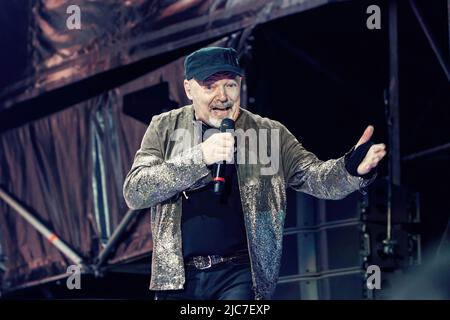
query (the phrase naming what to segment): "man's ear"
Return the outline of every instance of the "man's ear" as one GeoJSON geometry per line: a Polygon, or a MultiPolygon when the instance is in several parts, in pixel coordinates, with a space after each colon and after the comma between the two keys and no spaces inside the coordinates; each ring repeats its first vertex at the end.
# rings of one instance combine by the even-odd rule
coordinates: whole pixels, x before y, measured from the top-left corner
{"type": "Polygon", "coordinates": [[[191,88],[190,83],[187,79],[184,79],[184,83],[183,81],[185,92],[189,100],[192,100],[191,88]]]}

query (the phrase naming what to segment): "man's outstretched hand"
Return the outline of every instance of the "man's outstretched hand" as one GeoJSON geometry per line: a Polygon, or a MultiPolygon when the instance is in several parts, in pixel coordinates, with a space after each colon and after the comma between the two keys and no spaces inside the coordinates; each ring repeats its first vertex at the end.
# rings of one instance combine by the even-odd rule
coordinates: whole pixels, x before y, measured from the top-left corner
{"type": "MultiPolygon", "coordinates": [[[[375,144],[371,146],[366,155],[359,165],[356,172],[360,175],[364,175],[371,171],[371,169],[376,167],[381,159],[386,155],[386,148],[385,144],[381,143],[379,144],[375,144]]],[[[365,142],[369,141],[373,134],[374,130],[373,126],[369,125],[365,130],[355,147],[355,149],[360,145],[365,143],[365,142]]]]}

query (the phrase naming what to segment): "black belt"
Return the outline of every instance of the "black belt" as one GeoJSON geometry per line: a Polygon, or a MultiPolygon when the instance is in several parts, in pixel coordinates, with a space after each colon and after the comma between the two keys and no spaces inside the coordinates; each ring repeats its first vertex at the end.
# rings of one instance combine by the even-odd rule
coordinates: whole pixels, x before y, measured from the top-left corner
{"type": "Polygon", "coordinates": [[[248,256],[248,252],[246,251],[244,252],[240,252],[233,255],[227,256],[214,255],[198,256],[190,257],[185,260],[185,264],[189,266],[195,266],[197,269],[202,270],[210,268],[214,265],[225,262],[227,262],[243,257],[248,256]]]}

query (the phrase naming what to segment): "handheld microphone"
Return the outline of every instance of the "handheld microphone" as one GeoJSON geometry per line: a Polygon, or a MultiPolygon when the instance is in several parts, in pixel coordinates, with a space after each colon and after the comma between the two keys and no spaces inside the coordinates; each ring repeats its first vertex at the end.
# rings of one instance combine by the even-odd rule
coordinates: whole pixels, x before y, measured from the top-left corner
{"type": "MultiPolygon", "coordinates": [[[[225,183],[225,179],[224,175],[226,163],[227,162],[223,161],[218,163],[214,166],[213,176],[214,186],[213,190],[216,195],[221,195],[223,190],[223,187],[225,183]]],[[[234,120],[226,118],[224,119],[223,119],[221,123],[220,130],[221,132],[225,132],[228,130],[233,129],[234,131],[235,124],[234,120]]]]}

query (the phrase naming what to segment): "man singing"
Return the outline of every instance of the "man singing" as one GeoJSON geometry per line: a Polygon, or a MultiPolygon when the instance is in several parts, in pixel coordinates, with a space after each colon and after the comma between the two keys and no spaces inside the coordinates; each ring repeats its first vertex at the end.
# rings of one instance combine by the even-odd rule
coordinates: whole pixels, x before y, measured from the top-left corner
{"type": "Polygon", "coordinates": [[[151,208],[151,224],[153,247],[150,289],[155,291],[155,299],[209,299],[213,300],[234,299],[238,300],[270,299],[276,287],[281,259],[284,221],[286,211],[286,191],[287,187],[324,199],[341,199],[371,183],[376,175],[376,165],[386,155],[385,144],[374,144],[370,141],[374,128],[369,126],[352,150],[340,158],[322,161],[305,149],[282,123],[254,114],[240,107],[240,94],[243,72],[239,65],[236,50],[229,48],[207,47],[190,54],[185,60],[185,72],[184,89],[192,104],[153,117],[134,159],[132,167],[125,180],[123,192],[128,206],[133,209],[151,208]],[[222,192],[218,196],[213,189],[216,164],[226,162],[222,180],[225,181],[222,192]],[[234,121],[235,131],[203,134],[220,127],[225,117],[234,121]],[[243,139],[235,140],[238,130],[246,137],[257,137],[257,145],[243,139]],[[275,161],[267,161],[267,154],[275,161]],[[184,146],[180,148],[180,139],[184,146]]]}

